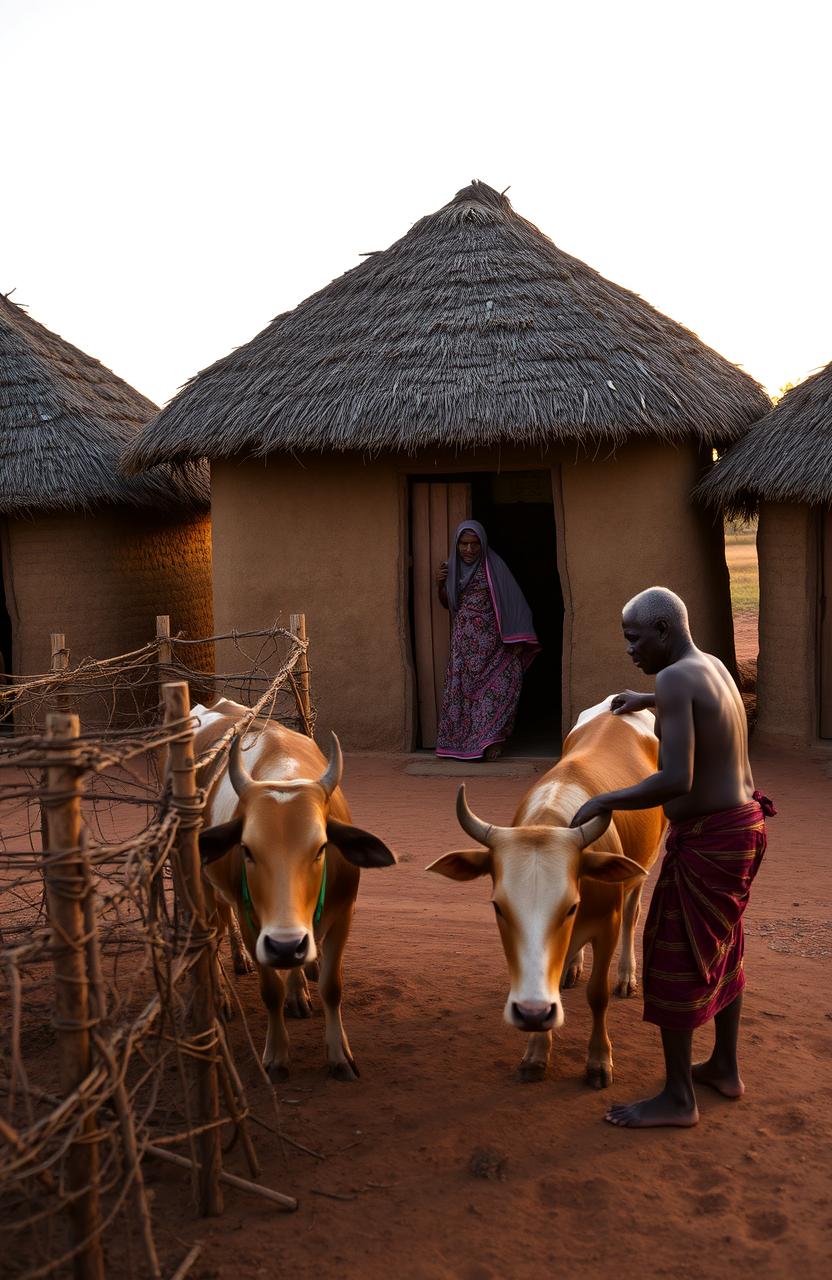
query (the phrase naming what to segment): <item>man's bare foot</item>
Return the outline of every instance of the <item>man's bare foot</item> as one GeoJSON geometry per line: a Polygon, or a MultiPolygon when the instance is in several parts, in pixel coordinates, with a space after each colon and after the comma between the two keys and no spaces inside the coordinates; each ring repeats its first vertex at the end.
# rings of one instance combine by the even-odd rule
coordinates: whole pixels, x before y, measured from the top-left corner
{"type": "Polygon", "coordinates": [[[698,1123],[699,1115],[695,1100],[683,1104],[663,1090],[658,1096],[631,1104],[624,1104],[611,1107],[605,1115],[605,1119],[612,1124],[622,1127],[640,1128],[647,1127],[692,1127],[698,1123]]]}
{"type": "Polygon", "coordinates": [[[493,761],[499,759],[502,754],[502,745],[495,743],[486,748],[483,757],[484,761],[493,761]]]}
{"type": "Polygon", "coordinates": [[[728,1098],[736,1100],[744,1095],[745,1086],[736,1068],[727,1069],[712,1059],[692,1065],[692,1077],[696,1083],[706,1085],[728,1098]]]}

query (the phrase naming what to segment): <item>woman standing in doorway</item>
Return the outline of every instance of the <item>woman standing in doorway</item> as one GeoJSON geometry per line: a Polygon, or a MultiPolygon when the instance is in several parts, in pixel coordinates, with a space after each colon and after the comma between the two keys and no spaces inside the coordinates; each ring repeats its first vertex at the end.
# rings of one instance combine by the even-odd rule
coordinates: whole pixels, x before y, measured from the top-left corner
{"type": "Polygon", "coordinates": [[[451,647],[437,736],[436,755],[466,760],[495,759],[512,731],[521,690],[523,673],[539,648],[528,603],[506,563],[489,548],[486,533],[481,523],[468,519],[456,530],[451,557],[437,571],[439,600],[452,614],[451,647]]]}

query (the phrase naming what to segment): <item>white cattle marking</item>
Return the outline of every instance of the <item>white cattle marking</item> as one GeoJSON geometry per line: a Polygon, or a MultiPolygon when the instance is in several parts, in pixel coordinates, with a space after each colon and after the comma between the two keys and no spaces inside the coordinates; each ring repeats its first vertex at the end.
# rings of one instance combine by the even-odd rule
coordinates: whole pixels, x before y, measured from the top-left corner
{"type": "Polygon", "coordinates": [[[571,783],[554,779],[549,782],[542,782],[528,798],[528,805],[519,816],[520,820],[519,825],[555,825],[552,821],[552,814],[561,815],[564,819],[563,825],[568,826],[577,811],[590,797],[589,793],[577,783],[571,783]]]}
{"type": "MultiPolygon", "coordinates": [[[[641,735],[651,737],[655,736],[655,717],[653,712],[645,709],[640,711],[616,717],[632,726],[641,735]]],[[[576,729],[605,712],[609,712],[612,699],[615,695],[609,695],[604,701],[591,708],[581,712],[574,727],[576,729]]]]}
{"type": "Polygon", "coordinates": [[[564,1018],[559,989],[551,987],[547,964],[548,951],[547,940],[555,908],[567,897],[570,881],[566,861],[536,848],[525,850],[519,848],[503,863],[500,890],[505,889],[506,899],[510,902],[518,933],[517,972],[506,1001],[503,1018],[513,1026],[512,1003],[538,1002],[555,1006],[555,1028],[562,1025],[564,1018]]]}

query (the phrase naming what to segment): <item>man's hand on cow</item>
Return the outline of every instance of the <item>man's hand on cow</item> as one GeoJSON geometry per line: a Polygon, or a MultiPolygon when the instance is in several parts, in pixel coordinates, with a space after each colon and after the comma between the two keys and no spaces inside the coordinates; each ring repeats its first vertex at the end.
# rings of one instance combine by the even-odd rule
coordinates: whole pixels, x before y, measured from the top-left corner
{"type": "Polygon", "coordinates": [[[570,825],[574,829],[601,815],[605,815],[610,812],[610,806],[607,802],[607,798],[603,794],[586,801],[576,813],[570,825]]]}
{"type": "Polygon", "coordinates": [[[436,582],[441,585],[446,582],[448,575],[448,562],[445,561],[440,564],[436,574],[436,582]]]}
{"type": "Polygon", "coordinates": [[[613,697],[610,704],[611,712],[616,715],[629,714],[645,709],[649,709],[655,705],[655,695],[641,693],[631,690],[624,690],[613,697]]]}

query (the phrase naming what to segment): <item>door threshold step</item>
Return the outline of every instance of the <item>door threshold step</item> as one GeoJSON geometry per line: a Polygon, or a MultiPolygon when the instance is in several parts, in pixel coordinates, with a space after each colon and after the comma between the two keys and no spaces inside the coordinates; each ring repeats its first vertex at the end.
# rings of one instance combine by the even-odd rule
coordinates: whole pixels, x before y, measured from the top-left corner
{"type": "Polygon", "coordinates": [[[550,757],[502,757],[495,761],[465,761],[438,757],[426,753],[412,755],[403,769],[406,774],[420,776],[469,778],[496,777],[529,777],[545,773],[556,762],[550,757]]]}

